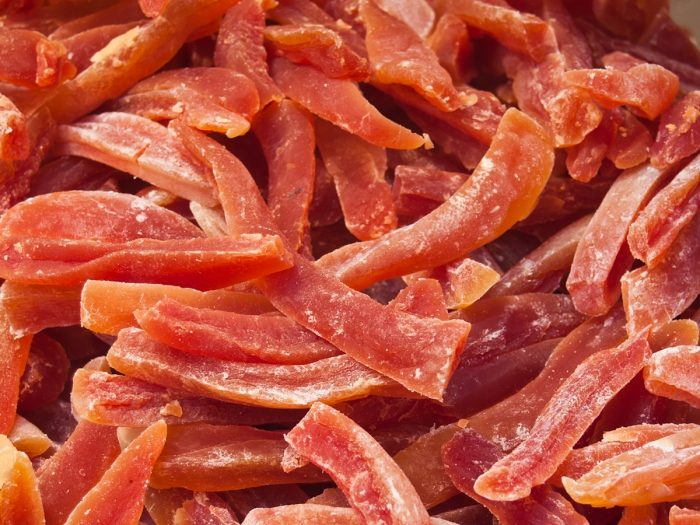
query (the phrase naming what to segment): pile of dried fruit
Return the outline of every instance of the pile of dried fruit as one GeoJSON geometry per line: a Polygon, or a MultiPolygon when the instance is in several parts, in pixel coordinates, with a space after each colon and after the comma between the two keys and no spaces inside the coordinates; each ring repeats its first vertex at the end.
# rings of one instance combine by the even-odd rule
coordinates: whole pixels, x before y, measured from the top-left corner
{"type": "Polygon", "coordinates": [[[700,278],[700,50],[670,17],[665,0],[237,0],[0,0],[0,381],[0,524],[261,524],[410,525],[499,524],[700,524],[700,348],[698,338],[700,278]]]}

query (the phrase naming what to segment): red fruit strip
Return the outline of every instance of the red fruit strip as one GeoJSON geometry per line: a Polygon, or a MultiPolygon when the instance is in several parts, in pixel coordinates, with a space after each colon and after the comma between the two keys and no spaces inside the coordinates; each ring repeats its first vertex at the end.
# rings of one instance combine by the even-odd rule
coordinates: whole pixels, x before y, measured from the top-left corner
{"type": "Polygon", "coordinates": [[[86,525],[103,523],[107,520],[116,523],[131,523],[138,520],[143,510],[144,496],[153,467],[165,443],[167,425],[161,421],[150,426],[121,452],[98,482],[80,501],[67,518],[66,525],[86,525]],[[130,483],[124,483],[124,478],[129,479],[130,483]]]}
{"type": "Polygon", "coordinates": [[[491,146],[473,173],[459,190],[441,206],[415,223],[396,230],[375,241],[369,241],[358,247],[351,245],[345,250],[326,256],[322,261],[323,266],[332,271],[344,282],[356,288],[363,288],[376,281],[444,264],[468,253],[497,237],[514,223],[528,215],[551,172],[553,161],[552,144],[545,133],[533,120],[512,108],[503,117],[491,146]],[[416,244],[416,239],[426,240],[416,244]]]}
{"type": "MultiPolygon", "coordinates": [[[[291,505],[268,508],[256,508],[247,515],[241,525],[290,525],[298,523],[304,523],[308,525],[322,525],[330,523],[337,525],[361,525],[366,522],[358,512],[353,509],[331,506],[324,504],[307,503],[299,505],[291,505]]],[[[449,525],[453,523],[436,517],[429,518],[430,525],[449,525]]]]}
{"type": "Polygon", "coordinates": [[[16,340],[12,334],[7,313],[4,307],[0,309],[0,433],[7,435],[14,425],[21,381],[21,377],[27,361],[32,337],[26,336],[16,340]]]}
{"type": "Polygon", "coordinates": [[[41,500],[34,471],[27,455],[16,450],[6,435],[0,435],[0,461],[3,467],[0,477],[0,519],[5,523],[33,525],[41,525],[45,523],[41,500]]]}
{"type": "Polygon", "coordinates": [[[261,144],[268,166],[268,205],[275,221],[287,241],[298,252],[302,246],[309,227],[308,215],[312,200],[315,177],[315,160],[314,151],[316,142],[310,114],[291,101],[286,99],[278,104],[271,104],[257,115],[254,131],[261,144]]]}
{"type": "Polygon", "coordinates": [[[651,161],[656,167],[664,168],[673,164],[679,160],[692,155],[700,149],[700,126],[699,122],[700,112],[700,91],[692,91],[686,95],[669,110],[662,115],[659,124],[659,128],[656,140],[651,150],[651,161]]]}
{"type": "Polygon", "coordinates": [[[683,508],[673,505],[670,510],[668,515],[670,525],[695,525],[700,522],[700,510],[689,508],[683,508]]]}
{"type": "Polygon", "coordinates": [[[578,310],[588,315],[603,315],[617,302],[620,292],[619,282],[622,274],[628,270],[633,260],[626,242],[627,232],[637,213],[651,197],[654,192],[666,179],[667,173],[647,165],[625,172],[616,179],[589,223],[578,244],[566,286],[578,310]]]}
{"type": "Polygon", "coordinates": [[[32,285],[25,285],[9,281],[5,281],[0,289],[0,301],[7,313],[13,336],[20,337],[37,333],[46,328],[76,325],[80,324],[80,287],[63,287],[32,285]]]}
{"type": "Polygon", "coordinates": [[[299,408],[306,407],[319,400],[334,402],[364,397],[370,394],[405,394],[405,390],[401,388],[393,381],[361,365],[344,354],[305,365],[286,365],[239,363],[211,358],[188,355],[152,341],[140,330],[126,329],[121,331],[117,340],[108,353],[109,365],[130,376],[171,388],[210,398],[274,408],[299,408]]]}
{"type": "Polygon", "coordinates": [[[258,425],[268,424],[279,425],[296,423],[302,416],[301,411],[272,409],[227,403],[166,388],[131,377],[83,369],[78,369],[73,378],[73,388],[71,394],[72,407],[78,417],[100,425],[131,427],[145,427],[162,418],[170,425],[193,423],[258,425]]]}
{"type": "Polygon", "coordinates": [[[0,94],[0,129],[2,133],[0,137],[0,161],[7,162],[26,159],[29,155],[29,150],[30,146],[26,118],[24,114],[19,110],[11,100],[2,94],[0,94]]]}
{"type": "Polygon", "coordinates": [[[333,179],[348,230],[360,240],[368,240],[378,238],[397,227],[397,217],[390,187],[384,178],[387,167],[386,153],[383,149],[368,143],[359,138],[323,121],[317,121],[316,125],[318,146],[326,169],[333,179]]]}
{"type": "Polygon", "coordinates": [[[147,310],[137,310],[134,314],[140,326],[156,341],[191,354],[241,362],[261,362],[285,364],[304,364],[338,355],[339,351],[329,343],[283,316],[259,315],[247,315],[202,308],[194,308],[166,298],[147,310]]]}
{"type": "Polygon", "coordinates": [[[285,435],[285,439],[297,453],[308,459],[329,474],[343,491],[351,505],[361,514],[366,522],[372,524],[385,524],[428,525],[430,519],[416,491],[399,467],[374,439],[351,420],[327,405],[316,402],[301,422],[285,435]],[[352,489],[359,480],[364,488],[362,495],[352,489]]]}
{"type": "Polygon", "coordinates": [[[215,494],[198,492],[193,494],[192,498],[186,500],[174,515],[174,525],[239,525],[233,513],[224,500],[215,494]]]}
{"type": "Polygon", "coordinates": [[[655,266],[662,259],[676,239],[681,231],[695,216],[700,206],[700,193],[697,188],[700,183],[700,157],[696,157],[682,169],[678,172],[667,186],[661,189],[641,211],[629,228],[628,239],[631,251],[635,257],[645,262],[651,267],[655,266]]]}
{"type": "Polygon", "coordinates": [[[40,489],[45,512],[47,525],[59,525],[64,523],[74,508],[88,492],[101,478],[119,454],[120,450],[115,429],[84,421],[79,423],[68,439],[55,454],[45,461],[37,472],[40,489]]]}
{"type": "Polygon", "coordinates": [[[700,361],[700,347],[687,345],[666,348],[654,354],[645,366],[644,373],[645,386],[651,392],[657,395],[683,401],[693,406],[700,407],[700,383],[696,378],[694,371],[700,361]]]}
{"type": "Polygon", "coordinates": [[[448,476],[458,489],[486,507],[504,525],[534,525],[542,523],[569,525],[582,525],[587,523],[586,519],[575,511],[568,501],[548,486],[536,487],[528,497],[513,502],[493,501],[485,498],[475,491],[474,486],[475,480],[493,464],[502,458],[504,453],[497,445],[485,439],[475,431],[468,429],[462,429],[442,447],[442,456],[448,476]]]}
{"type": "Polygon", "coordinates": [[[20,383],[20,390],[18,404],[18,408],[24,412],[38,409],[55,401],[63,391],[69,376],[70,361],[62,345],[44,333],[39,333],[33,337],[28,357],[20,383]]]}
{"type": "Polygon", "coordinates": [[[418,218],[432,211],[449,198],[466,181],[467,173],[446,171],[430,167],[399,165],[394,168],[394,181],[392,187],[392,192],[396,206],[397,215],[404,217],[418,218]]]}

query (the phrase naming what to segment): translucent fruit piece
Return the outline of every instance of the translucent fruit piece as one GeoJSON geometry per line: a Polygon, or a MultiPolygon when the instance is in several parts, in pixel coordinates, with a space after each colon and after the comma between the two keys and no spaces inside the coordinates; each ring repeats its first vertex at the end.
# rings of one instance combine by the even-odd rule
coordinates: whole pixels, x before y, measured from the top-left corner
{"type": "Polygon", "coordinates": [[[693,406],[700,407],[700,383],[696,378],[695,370],[700,362],[700,347],[687,345],[666,348],[655,353],[645,366],[644,373],[645,386],[651,392],[657,395],[686,402],[693,406]]]}
{"type": "Polygon", "coordinates": [[[0,523],[16,525],[41,525],[45,523],[41,499],[37,485],[37,481],[30,461],[26,454],[15,449],[6,435],[0,435],[0,523]]]}

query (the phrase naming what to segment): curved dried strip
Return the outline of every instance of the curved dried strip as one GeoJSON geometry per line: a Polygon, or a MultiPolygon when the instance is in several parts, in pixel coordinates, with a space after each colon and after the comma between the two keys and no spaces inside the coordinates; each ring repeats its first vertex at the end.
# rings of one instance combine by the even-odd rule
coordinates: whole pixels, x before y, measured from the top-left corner
{"type": "Polygon", "coordinates": [[[43,525],[45,522],[41,499],[37,485],[37,481],[30,461],[26,454],[15,449],[6,435],[0,435],[0,481],[0,522],[6,524],[37,525],[43,525]]]}
{"type": "Polygon", "coordinates": [[[690,306],[700,292],[700,275],[694,271],[696,262],[700,256],[700,215],[696,215],[691,221],[679,234],[675,241],[666,252],[662,260],[653,267],[641,267],[622,276],[622,296],[628,319],[628,329],[631,333],[650,325],[663,324],[675,318],[690,306]]]}
{"type": "Polygon", "coordinates": [[[16,237],[67,240],[97,240],[116,243],[129,241],[141,238],[168,240],[180,239],[184,240],[203,236],[202,232],[183,217],[176,213],[129,194],[95,191],[71,191],[67,192],[57,192],[28,199],[15,206],[0,219],[0,234],[4,237],[16,237]]]}
{"type": "Polygon", "coordinates": [[[49,39],[37,31],[21,29],[0,28],[0,82],[6,82],[10,84],[30,88],[41,88],[55,86],[75,76],[76,68],[67,56],[67,51],[64,45],[57,41],[49,39]]]}
{"type": "MultiPolygon", "coordinates": [[[[371,298],[348,288],[324,271],[297,255],[292,269],[259,280],[257,284],[276,308],[299,324],[319,335],[353,358],[395,379],[408,388],[431,397],[440,398],[468,331],[468,326],[461,322],[449,322],[419,318],[382,306],[371,298]]],[[[218,164],[214,170],[229,231],[276,231],[272,218],[250,174],[243,168],[223,170],[236,159],[221,146],[192,130],[183,129],[190,146],[204,156],[217,159],[218,164]]]]}
{"type": "Polygon", "coordinates": [[[647,164],[625,172],[616,179],[589,223],[578,244],[566,285],[576,307],[580,312],[593,316],[605,314],[618,300],[620,293],[619,279],[630,267],[633,261],[626,240],[628,229],[638,212],[651,197],[658,187],[665,182],[669,174],[647,164]]]}
{"type": "Polygon", "coordinates": [[[193,497],[194,492],[183,489],[173,489],[157,490],[149,487],[146,491],[144,505],[149,517],[157,525],[172,525],[173,523],[175,514],[180,508],[184,502],[193,497]]]}
{"type": "Polygon", "coordinates": [[[167,298],[174,300],[181,304],[198,308],[206,308],[251,315],[255,315],[272,312],[273,308],[262,295],[226,290],[214,290],[203,292],[194,289],[146,283],[133,283],[87,280],[83,286],[80,298],[80,324],[92,331],[116,336],[122,328],[137,327],[137,322],[134,316],[135,310],[144,310],[152,307],[161,300],[167,298]]]}
{"type": "Polygon", "coordinates": [[[587,40],[569,11],[569,7],[561,0],[545,0],[543,4],[543,19],[550,24],[554,32],[558,49],[564,59],[566,69],[579,69],[592,67],[593,59],[591,50],[587,40]]]}
{"type": "Polygon", "coordinates": [[[16,339],[12,333],[8,315],[3,306],[0,310],[0,434],[8,435],[14,424],[22,375],[28,358],[32,337],[31,335],[16,339]]]}
{"type": "Polygon", "coordinates": [[[631,225],[627,236],[632,254],[637,258],[646,262],[649,267],[653,267],[658,264],[675,241],[683,228],[692,220],[700,207],[700,156],[696,156],[691,162],[675,175],[668,185],[661,189],[642,210],[631,225]]]}
{"type": "Polygon", "coordinates": [[[306,23],[302,25],[289,25],[269,26],[265,28],[264,33],[265,39],[272,43],[276,51],[292,62],[311,65],[319,69],[328,77],[361,81],[367,80],[369,76],[369,67],[366,59],[358,55],[343,39],[339,32],[331,28],[318,23],[306,23]]]}
{"type": "Polygon", "coordinates": [[[268,172],[268,191],[267,202],[275,222],[290,245],[298,252],[302,247],[304,238],[309,228],[309,210],[313,196],[316,168],[315,150],[316,140],[311,117],[306,111],[290,100],[286,99],[277,104],[271,104],[257,115],[253,130],[260,143],[267,162],[268,172]]]}
{"type": "Polygon", "coordinates": [[[653,143],[653,138],[648,128],[630,111],[625,108],[616,108],[608,111],[614,127],[614,132],[606,154],[607,158],[611,160],[617,168],[622,169],[632,168],[646,161],[649,157],[650,149],[653,143]]]}
{"type": "Polygon", "coordinates": [[[392,187],[393,196],[399,216],[415,218],[422,216],[432,211],[450,197],[466,181],[468,173],[441,170],[431,166],[398,165],[394,169],[394,179],[392,187]]]}
{"type": "Polygon", "coordinates": [[[696,369],[700,360],[700,346],[683,345],[666,348],[655,353],[647,363],[644,370],[644,380],[647,390],[657,395],[686,402],[695,407],[700,407],[700,383],[697,379],[696,369]]]}
{"type": "Polygon", "coordinates": [[[296,453],[308,459],[329,474],[343,491],[352,507],[360,513],[367,524],[384,524],[427,525],[431,520],[411,482],[381,446],[365,431],[350,419],[334,409],[321,403],[314,403],[307,414],[285,437],[296,453]],[[362,493],[353,489],[359,483],[363,488],[362,493]]]}
{"type": "MultiPolygon", "coordinates": [[[[279,506],[271,508],[256,508],[247,514],[241,525],[289,525],[299,523],[303,523],[307,525],[362,525],[369,522],[364,521],[361,515],[353,509],[307,502],[303,504],[279,506]]],[[[454,525],[452,522],[434,517],[429,520],[429,525],[454,525]]]]}
{"type": "Polygon", "coordinates": [[[444,13],[438,20],[432,32],[426,39],[428,44],[438,58],[440,64],[450,75],[456,84],[467,84],[476,73],[473,62],[473,49],[466,24],[458,17],[451,13],[444,13]]]}
{"type": "Polygon", "coordinates": [[[215,426],[203,424],[172,426],[165,447],[154,468],[150,481],[152,487],[158,489],[180,487],[198,491],[240,490],[253,487],[295,483],[316,483],[326,481],[327,477],[311,465],[289,472],[283,470],[283,457],[287,446],[280,431],[268,431],[242,426],[215,426]]]}
{"type": "Polygon", "coordinates": [[[377,238],[396,228],[398,221],[390,187],[385,178],[387,167],[386,151],[340,129],[332,124],[319,120],[316,124],[318,147],[326,169],[333,178],[343,213],[346,227],[354,236],[361,240],[368,240],[377,238]]]}
{"type": "Polygon", "coordinates": [[[378,7],[395,18],[401,21],[405,24],[420,37],[425,39],[431,31],[436,17],[432,4],[426,0],[418,0],[408,3],[398,0],[375,0],[378,7]]]}
{"type": "Polygon", "coordinates": [[[62,525],[75,507],[88,492],[100,479],[120,453],[120,447],[117,440],[115,428],[98,425],[82,420],[59,450],[43,463],[37,472],[47,525],[62,525]]]}
{"type": "Polygon", "coordinates": [[[26,117],[15,105],[9,98],[0,93],[0,161],[5,162],[11,162],[25,159],[29,156],[30,142],[28,133],[26,117]]]}
{"type": "Polygon", "coordinates": [[[459,490],[483,505],[504,525],[537,525],[545,523],[555,525],[583,525],[588,523],[584,517],[577,513],[566,499],[547,486],[535,487],[531,495],[519,501],[507,502],[488,500],[474,490],[475,480],[493,464],[503,457],[504,453],[498,446],[482,437],[479,433],[469,429],[462,429],[449,441],[443,446],[441,454],[448,476],[459,490]]]}
{"type": "Polygon", "coordinates": [[[59,86],[47,104],[56,120],[63,123],[71,122],[95,109],[108,100],[117,98],[140,80],[149,76],[170,61],[195,28],[207,25],[217,19],[233,4],[233,0],[171,0],[162,14],[143,25],[132,29],[113,40],[92,58],[93,64],[71,81],[59,86]]]}
{"type": "Polygon", "coordinates": [[[592,319],[585,322],[579,327],[572,330],[555,348],[541,373],[531,382],[515,394],[501,402],[467,419],[468,426],[499,445],[505,450],[510,450],[526,438],[540,412],[567,377],[571,375],[579,364],[602,349],[620,344],[625,339],[624,316],[622,309],[616,308],[606,316],[592,319]]]}
{"type": "Polygon", "coordinates": [[[302,417],[302,411],[273,409],[232,404],[196,396],[180,391],[169,389],[131,377],[111,374],[100,371],[93,371],[78,369],[74,375],[71,395],[72,407],[78,417],[100,425],[128,427],[145,427],[163,418],[169,425],[195,423],[261,425],[268,424],[277,425],[294,424],[302,417]]]}
{"type": "Polygon", "coordinates": [[[28,197],[31,197],[49,193],[73,190],[97,190],[113,176],[118,175],[117,171],[102,164],[90,160],[77,157],[69,157],[65,156],[44,163],[32,179],[28,197]]]}
{"type": "Polygon", "coordinates": [[[590,214],[571,223],[547,239],[538,247],[523,258],[506,272],[497,283],[492,286],[487,293],[487,297],[506,295],[516,295],[535,292],[552,292],[558,287],[564,274],[571,266],[577,246],[591,219],[590,214]]]}
{"type": "Polygon", "coordinates": [[[165,443],[167,427],[162,420],[150,426],[124,449],[97,483],[80,501],[67,518],[66,525],[96,525],[107,522],[117,525],[128,525],[139,519],[143,510],[145,493],[153,467],[165,443]],[[130,483],[124,483],[125,477],[130,483]]]}
{"type": "Polygon", "coordinates": [[[437,266],[463,256],[492,240],[530,213],[551,172],[553,164],[553,151],[550,138],[533,120],[515,109],[509,109],[503,117],[490,148],[473,173],[456,193],[441,206],[415,223],[398,229],[377,240],[349,246],[323,258],[321,265],[332,272],[342,281],[355,288],[362,288],[383,279],[437,266]]]}
{"type": "Polygon", "coordinates": [[[365,397],[370,394],[389,395],[406,395],[405,391],[393,381],[361,365],[347,356],[342,355],[303,365],[244,364],[204,357],[195,357],[169,348],[150,340],[141,330],[123,329],[107,355],[111,366],[125,374],[160,385],[220,400],[274,408],[296,408],[309,407],[314,401],[322,400],[334,403],[339,401],[365,397]]]}
{"type": "Polygon", "coordinates": [[[588,427],[600,413],[610,399],[626,385],[642,368],[644,361],[651,352],[646,339],[647,333],[642,333],[616,347],[598,352],[581,363],[561,385],[538,416],[527,437],[507,456],[496,463],[475,481],[474,490],[486,498],[502,501],[512,501],[529,496],[532,487],[545,482],[556,470],[588,427]]]}
{"type": "Polygon", "coordinates": [[[445,276],[442,282],[447,308],[451,310],[467,308],[483,296],[500,278],[500,274],[492,268],[469,257],[455,261],[444,266],[445,276]]]}
{"type": "MultiPolygon", "coordinates": [[[[126,1],[100,8],[97,4],[92,6],[93,10],[86,15],[84,11],[79,13],[70,12],[71,19],[65,20],[49,34],[49,38],[57,40],[62,40],[87,30],[111,24],[120,24],[144,19],[143,15],[137,3],[138,2],[126,1]]],[[[67,6],[63,5],[61,10],[66,11],[67,6]]]]}
{"type": "Polygon", "coordinates": [[[618,455],[601,463],[577,480],[563,477],[562,482],[567,492],[575,501],[597,507],[619,505],[642,505],[666,501],[674,501],[694,497],[698,489],[697,477],[693,475],[697,470],[700,459],[700,428],[675,433],[632,450],[618,455]]]}
{"type": "Polygon", "coordinates": [[[191,354],[239,362],[260,362],[284,364],[305,364],[341,354],[338,350],[322,339],[283,316],[258,315],[247,315],[188,306],[171,299],[165,298],[147,310],[141,310],[134,313],[139,325],[156,341],[191,354]]]}
{"type": "Polygon", "coordinates": [[[372,72],[372,81],[382,84],[398,84],[408,86],[441,111],[452,111],[458,109],[462,104],[449,74],[440,64],[438,58],[429,46],[405,23],[384,11],[370,0],[361,0],[359,4],[359,14],[366,31],[365,42],[372,72]]]}
{"type": "Polygon", "coordinates": [[[310,66],[294,64],[283,58],[274,58],[270,64],[271,75],[286,95],[313,113],[347,131],[360,137],[377,146],[400,149],[414,149],[423,145],[426,140],[386,118],[366,100],[355,83],[345,79],[332,79],[310,66]]]}
{"type": "Polygon", "coordinates": [[[66,47],[67,55],[76,68],[78,73],[88,68],[92,63],[91,58],[102,49],[109,44],[109,42],[133,28],[139,25],[139,21],[133,21],[122,23],[115,23],[112,21],[107,25],[103,25],[87,29],[65,38],[59,40],[66,47]]]}
{"type": "Polygon", "coordinates": [[[38,409],[55,401],[64,389],[69,376],[70,361],[62,345],[49,336],[40,332],[33,337],[31,347],[20,383],[20,390],[18,402],[18,409],[24,412],[38,409]]]}
{"type": "Polygon", "coordinates": [[[264,45],[265,14],[261,0],[241,0],[226,12],[218,34],[214,56],[215,66],[231,69],[248,77],[255,83],[260,97],[260,108],[265,107],[270,101],[280,101],[284,95],[271,79],[268,71],[267,56],[264,45]]]}
{"type": "Polygon", "coordinates": [[[239,525],[232,511],[223,499],[215,494],[196,492],[192,498],[186,500],[174,515],[173,525],[239,525]]]}
{"type": "Polygon", "coordinates": [[[650,334],[649,343],[653,353],[670,347],[685,345],[697,346],[700,335],[700,328],[697,322],[692,319],[677,319],[664,324],[655,326],[650,334]]]}
{"type": "Polygon", "coordinates": [[[611,109],[622,105],[626,105],[639,110],[646,119],[653,120],[666,110],[673,103],[679,88],[679,80],[677,76],[663,67],[655,64],[641,64],[633,67],[626,71],[598,69],[582,69],[565,72],[563,78],[568,84],[586,90],[599,103],[604,107],[611,109]]]}
{"type": "Polygon", "coordinates": [[[555,49],[556,44],[548,24],[543,20],[531,14],[521,12],[509,6],[504,2],[494,2],[478,0],[462,0],[447,2],[447,10],[457,15],[469,25],[477,28],[491,35],[503,45],[512,50],[526,55],[536,61],[541,61],[547,55],[555,49]]]}
{"type": "Polygon", "coordinates": [[[113,243],[98,241],[75,241],[32,239],[25,241],[18,237],[4,238],[0,249],[0,274],[3,278],[17,281],[24,284],[41,284],[67,286],[79,285],[89,279],[156,283],[183,286],[206,290],[224,287],[288,268],[292,262],[279,237],[252,234],[234,238],[210,238],[179,240],[138,239],[123,243],[113,243]]]}
{"type": "Polygon", "coordinates": [[[607,69],[623,71],[627,71],[631,68],[645,63],[645,61],[622,51],[615,51],[605,55],[600,58],[602,65],[607,69]]]}
{"type": "Polygon", "coordinates": [[[194,158],[165,127],[140,116],[116,112],[90,116],[75,124],[59,126],[55,146],[57,153],[86,157],[119,169],[189,200],[194,200],[206,206],[213,206],[217,204],[210,181],[210,175],[206,165],[194,158]]]}
{"type": "Polygon", "coordinates": [[[21,416],[17,415],[12,429],[7,435],[13,445],[18,451],[26,453],[30,459],[44,454],[53,445],[53,441],[35,425],[21,416]]]}
{"type": "Polygon", "coordinates": [[[5,281],[0,288],[0,301],[7,313],[13,337],[18,338],[37,333],[47,328],[76,325],[80,324],[80,287],[67,287],[32,285],[25,285],[9,281],[5,281]]]}
{"type": "Polygon", "coordinates": [[[426,278],[420,278],[410,283],[397,294],[388,304],[398,310],[407,312],[424,317],[432,317],[437,319],[448,320],[448,313],[441,284],[436,279],[426,278]]]}
{"type": "Polygon", "coordinates": [[[691,91],[661,116],[657,136],[651,150],[651,163],[660,168],[665,168],[684,158],[691,156],[700,150],[700,91],[691,91]]]}
{"type": "Polygon", "coordinates": [[[673,505],[670,510],[668,518],[669,520],[669,525],[697,525],[700,521],[700,510],[689,508],[683,508],[673,505]]]}

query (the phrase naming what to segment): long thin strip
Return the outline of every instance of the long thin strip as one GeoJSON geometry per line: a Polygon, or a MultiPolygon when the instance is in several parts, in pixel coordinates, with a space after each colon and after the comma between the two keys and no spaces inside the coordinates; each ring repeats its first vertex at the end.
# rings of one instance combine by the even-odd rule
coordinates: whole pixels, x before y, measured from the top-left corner
{"type": "Polygon", "coordinates": [[[13,336],[7,313],[4,307],[0,307],[0,434],[8,435],[14,424],[19,396],[20,382],[27,360],[32,337],[31,335],[17,339],[13,336]]]}
{"type": "Polygon", "coordinates": [[[692,91],[661,116],[657,138],[651,149],[651,163],[660,168],[665,168],[680,160],[696,153],[700,148],[700,91],[692,91]]]}
{"type": "MultiPolygon", "coordinates": [[[[256,508],[247,514],[241,525],[289,525],[299,523],[307,525],[362,525],[367,523],[358,512],[352,509],[311,503],[280,506],[270,508],[256,508]]],[[[430,525],[455,525],[446,520],[434,517],[429,520],[430,525]]]]}
{"type": "Polygon", "coordinates": [[[152,469],[165,443],[167,426],[162,420],[149,427],[123,450],[98,482],[80,501],[67,518],[65,525],[100,525],[108,522],[114,525],[128,525],[137,521],[143,510],[145,493],[152,469]],[[130,483],[123,483],[126,478],[130,483]]]}
{"type": "Polygon", "coordinates": [[[656,395],[682,401],[696,407],[700,407],[700,383],[695,372],[696,368],[700,362],[700,346],[682,345],[663,349],[653,355],[646,365],[644,371],[644,378],[645,388],[656,395]]]}
{"type": "Polygon", "coordinates": [[[45,525],[45,520],[36,479],[31,462],[25,453],[16,450],[6,435],[0,435],[0,523],[11,525],[45,525]]]}
{"type": "Polygon", "coordinates": [[[410,481],[386,452],[372,437],[354,422],[334,409],[321,403],[315,403],[301,422],[285,435],[285,439],[298,453],[329,473],[343,491],[351,505],[360,513],[368,525],[428,525],[430,521],[428,514],[410,481]],[[363,491],[354,490],[359,483],[363,491]]]}
{"type": "Polygon", "coordinates": [[[496,463],[475,481],[474,490],[484,497],[501,501],[512,501],[528,496],[533,487],[545,482],[556,470],[588,427],[600,413],[610,399],[626,385],[641,369],[646,358],[651,353],[646,339],[647,333],[641,333],[617,347],[601,351],[586,359],[562,384],[539,415],[526,439],[507,456],[496,463]]]}
{"type": "Polygon", "coordinates": [[[80,324],[80,287],[67,287],[32,285],[25,285],[10,281],[5,281],[0,288],[0,302],[7,313],[13,336],[17,338],[37,333],[47,328],[76,325],[80,324]]]}
{"type": "Polygon", "coordinates": [[[550,174],[553,164],[553,150],[551,139],[539,125],[516,109],[509,109],[502,118],[490,148],[473,173],[459,190],[437,209],[410,225],[396,230],[375,241],[349,245],[323,258],[320,265],[333,272],[339,279],[354,288],[364,288],[380,280],[438,266],[463,256],[493,239],[530,213],[550,174]]]}
{"type": "Polygon", "coordinates": [[[123,373],[153,383],[210,398],[272,408],[301,408],[310,406],[315,401],[335,402],[365,397],[370,394],[406,394],[405,390],[393,381],[363,366],[344,354],[305,365],[282,365],[239,363],[204,357],[195,357],[172,349],[151,340],[140,330],[124,329],[107,355],[111,366],[123,373]]]}

